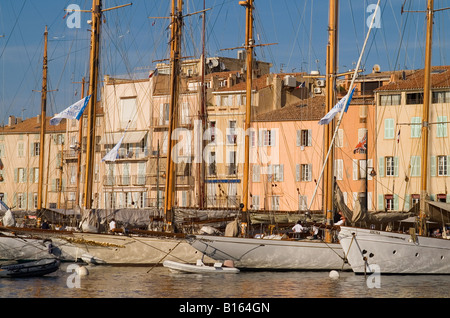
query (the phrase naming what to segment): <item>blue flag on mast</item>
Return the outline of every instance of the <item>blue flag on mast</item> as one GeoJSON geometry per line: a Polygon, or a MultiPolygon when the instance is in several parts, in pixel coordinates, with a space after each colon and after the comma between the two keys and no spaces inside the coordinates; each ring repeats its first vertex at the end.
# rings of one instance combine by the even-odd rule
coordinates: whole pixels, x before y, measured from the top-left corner
{"type": "Polygon", "coordinates": [[[319,124],[322,125],[330,123],[337,113],[342,111],[343,109],[346,113],[352,97],[352,96],[356,87],[356,85],[352,90],[347,93],[331,110],[319,121],[319,124]]]}
{"type": "Polygon", "coordinates": [[[50,125],[58,125],[61,121],[63,118],[70,119],[75,119],[79,120],[82,115],[84,110],[86,107],[91,96],[90,94],[79,101],[70,106],[64,110],[60,113],[55,115],[54,117],[50,119],[50,125]]]}

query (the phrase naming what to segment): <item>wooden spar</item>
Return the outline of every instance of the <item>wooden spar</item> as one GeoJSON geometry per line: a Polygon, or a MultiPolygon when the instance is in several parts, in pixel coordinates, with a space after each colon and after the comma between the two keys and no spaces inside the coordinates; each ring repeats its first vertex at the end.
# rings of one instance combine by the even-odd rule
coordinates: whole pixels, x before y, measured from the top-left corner
{"type": "MultiPolygon", "coordinates": [[[[81,164],[83,133],[83,117],[81,117],[79,121],[78,142],[76,149],[77,153],[77,177],[76,198],[77,206],[80,206],[80,195],[81,187],[80,189],[81,173],[81,164]]],[[[81,98],[84,98],[85,92],[85,77],[83,77],[81,83],[82,84],[81,91],[81,98]]]]}
{"type": "Polygon", "coordinates": [[[43,67],[43,76],[41,96],[41,110],[40,125],[41,123],[40,132],[40,136],[39,159],[39,168],[38,191],[38,196],[37,209],[38,211],[42,209],[43,193],[43,178],[44,174],[43,171],[44,161],[44,157],[46,126],[46,110],[47,88],[47,74],[48,68],[47,61],[48,63],[47,54],[48,35],[47,26],[45,26],[44,39],[44,44],[43,67]]]}
{"type": "Polygon", "coordinates": [[[94,165],[95,141],[95,127],[96,129],[95,121],[97,94],[98,72],[99,61],[100,29],[102,11],[101,8],[101,0],[93,0],[92,5],[91,45],[90,56],[90,64],[89,87],[88,95],[91,95],[87,107],[88,114],[87,115],[87,144],[85,178],[84,202],[84,206],[87,210],[92,208],[93,169],[94,165]]]}
{"type": "MultiPolygon", "coordinates": [[[[327,113],[331,110],[335,103],[336,61],[337,63],[337,40],[338,10],[339,0],[329,0],[329,19],[328,36],[326,78],[326,108],[325,113],[327,113]]],[[[329,225],[331,224],[333,217],[333,194],[334,184],[333,161],[333,151],[332,148],[330,154],[325,162],[326,166],[324,172],[323,186],[324,192],[323,206],[324,214],[329,225]]],[[[324,126],[324,157],[331,145],[331,141],[333,138],[333,128],[334,120],[329,124],[324,126]]],[[[326,230],[325,241],[327,242],[331,242],[331,233],[326,230]]]]}
{"type": "MultiPolygon", "coordinates": [[[[92,3],[91,37],[90,60],[90,69],[88,94],[90,97],[87,107],[87,130],[86,161],[84,193],[84,205],[85,209],[91,209],[92,207],[93,180],[94,168],[95,141],[96,133],[96,109],[97,93],[99,70],[98,72],[99,64],[100,34],[101,19],[102,19],[102,11],[107,11],[131,5],[131,3],[101,10],[102,8],[102,0],[93,0],[92,3]]],[[[84,12],[88,12],[84,10],[78,10],[84,12]]]]}
{"type": "Polygon", "coordinates": [[[254,45],[253,36],[253,0],[249,0],[245,1],[240,1],[239,4],[246,7],[246,37],[245,42],[247,67],[246,82],[246,111],[244,131],[245,131],[245,150],[243,182],[243,203],[242,212],[245,213],[248,211],[248,203],[249,191],[248,187],[249,179],[249,136],[248,134],[250,129],[252,93],[252,83],[253,49],[254,45]]]}
{"type": "Polygon", "coordinates": [[[428,0],[427,9],[427,23],[426,46],[424,71],[425,75],[424,80],[423,109],[422,126],[422,151],[421,178],[420,207],[420,219],[419,234],[422,235],[426,232],[426,218],[425,220],[426,212],[426,205],[425,201],[427,194],[427,188],[428,154],[428,144],[429,122],[429,109],[431,89],[431,66],[432,44],[433,13],[434,0],[428,0]]]}
{"type": "Polygon", "coordinates": [[[197,144],[201,145],[201,150],[199,151],[200,157],[200,161],[197,165],[197,169],[198,173],[197,177],[198,179],[198,207],[202,210],[205,206],[205,184],[204,180],[205,176],[205,167],[203,159],[203,149],[205,149],[205,142],[203,139],[203,133],[206,129],[206,118],[205,95],[205,21],[206,17],[205,4],[205,0],[203,0],[202,30],[202,55],[201,68],[202,72],[201,77],[201,91],[200,116],[202,133],[198,134],[200,139],[197,144]]]}
{"type": "Polygon", "coordinates": [[[181,38],[182,16],[182,0],[177,0],[178,4],[176,6],[176,0],[172,0],[171,34],[171,69],[170,98],[169,125],[167,139],[170,146],[167,152],[166,179],[165,196],[165,205],[164,210],[165,222],[167,227],[166,231],[173,232],[173,208],[175,193],[175,164],[172,157],[172,149],[174,148],[176,140],[172,140],[172,132],[177,127],[178,121],[178,92],[179,86],[178,82],[179,74],[179,64],[180,56],[181,38]]]}

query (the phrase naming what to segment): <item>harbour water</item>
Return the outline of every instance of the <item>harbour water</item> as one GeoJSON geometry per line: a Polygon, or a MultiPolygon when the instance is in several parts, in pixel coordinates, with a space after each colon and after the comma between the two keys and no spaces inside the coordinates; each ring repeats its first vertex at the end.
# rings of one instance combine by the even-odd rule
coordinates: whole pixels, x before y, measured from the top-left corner
{"type": "Polygon", "coordinates": [[[151,304],[173,300],[176,304],[168,309],[180,312],[186,301],[192,302],[209,299],[224,301],[231,299],[245,299],[261,305],[267,304],[273,311],[274,305],[270,306],[271,302],[275,302],[275,306],[283,306],[283,301],[291,302],[296,299],[309,298],[329,299],[358,298],[404,298],[450,298],[450,276],[416,276],[404,275],[372,277],[361,275],[356,275],[351,272],[340,272],[338,278],[331,278],[329,272],[271,271],[242,271],[237,274],[196,274],[174,273],[162,266],[150,267],[85,266],[89,275],[78,275],[76,269],[80,264],[63,263],[57,272],[38,278],[0,279],[0,298],[39,299],[99,299],[103,298],[112,299],[122,298],[131,299],[148,299],[151,304]]]}

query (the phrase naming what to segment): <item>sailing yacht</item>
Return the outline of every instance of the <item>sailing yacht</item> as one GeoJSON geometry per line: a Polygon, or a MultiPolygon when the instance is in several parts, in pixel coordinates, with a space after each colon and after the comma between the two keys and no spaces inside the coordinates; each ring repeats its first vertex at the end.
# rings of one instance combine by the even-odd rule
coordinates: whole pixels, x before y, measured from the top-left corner
{"type": "MultiPolygon", "coordinates": [[[[351,270],[346,262],[342,248],[338,242],[333,242],[331,236],[331,215],[327,214],[326,236],[324,240],[291,240],[202,235],[196,235],[189,238],[191,245],[206,255],[218,261],[232,260],[237,268],[254,269],[318,270],[351,270]]],[[[327,111],[330,112],[333,104],[333,92],[336,69],[336,53],[335,49],[337,24],[337,15],[338,1],[330,1],[329,40],[327,66],[327,111]]],[[[251,72],[253,48],[252,39],[252,18],[253,0],[239,2],[246,7],[247,15],[246,49],[247,53],[247,91],[246,130],[249,126],[251,107],[251,72]]],[[[326,211],[331,211],[332,203],[331,196],[333,185],[331,163],[329,155],[336,133],[326,126],[325,135],[329,142],[324,146],[328,152],[325,161],[326,174],[324,178],[325,183],[324,188],[328,188],[328,194],[326,202],[326,211]]],[[[242,213],[246,212],[248,193],[248,170],[244,169],[244,183],[243,206],[242,213]]],[[[363,47],[350,87],[353,87],[364,49],[363,47]]],[[[246,164],[248,161],[248,136],[246,136],[246,164]]],[[[367,37],[371,34],[369,29],[367,37]]],[[[340,121],[344,112],[342,110],[340,121]]]]}
{"type": "MultiPolygon", "coordinates": [[[[436,237],[428,236],[428,228],[431,211],[437,202],[428,201],[428,162],[429,106],[431,99],[431,58],[433,15],[433,0],[428,0],[427,9],[427,26],[426,47],[423,89],[422,145],[421,181],[420,206],[420,212],[415,226],[410,228],[407,233],[401,233],[371,229],[364,229],[345,226],[341,227],[339,235],[340,242],[353,271],[358,274],[372,273],[377,272],[383,274],[450,274],[450,242],[447,238],[444,230],[442,237],[436,237]]],[[[439,215],[438,220],[443,222],[445,227],[444,215],[439,215]]]]}

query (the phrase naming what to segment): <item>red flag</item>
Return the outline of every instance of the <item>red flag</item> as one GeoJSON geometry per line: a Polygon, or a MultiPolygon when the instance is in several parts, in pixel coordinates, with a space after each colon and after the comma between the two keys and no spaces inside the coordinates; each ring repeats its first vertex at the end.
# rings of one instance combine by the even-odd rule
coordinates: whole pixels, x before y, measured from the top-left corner
{"type": "Polygon", "coordinates": [[[357,153],[365,153],[365,152],[367,148],[367,134],[365,134],[361,141],[357,144],[353,152],[356,154],[357,153]]]}

